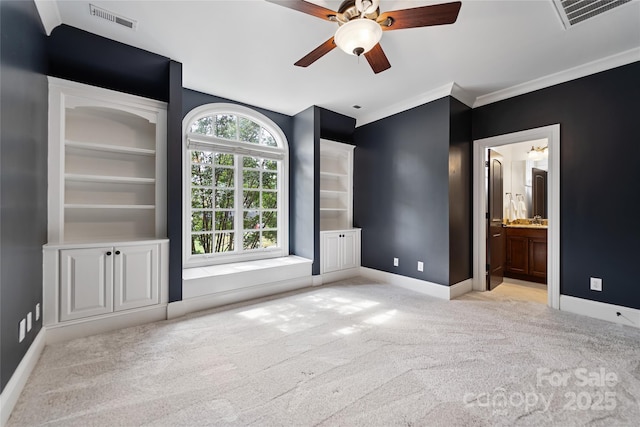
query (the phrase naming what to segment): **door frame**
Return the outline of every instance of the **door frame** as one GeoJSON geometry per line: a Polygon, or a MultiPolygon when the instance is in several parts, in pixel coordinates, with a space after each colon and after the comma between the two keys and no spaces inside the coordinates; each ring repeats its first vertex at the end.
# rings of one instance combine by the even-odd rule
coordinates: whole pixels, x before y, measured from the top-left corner
{"type": "Polygon", "coordinates": [[[473,263],[473,289],[477,291],[487,291],[486,274],[486,223],[487,201],[485,183],[485,152],[486,148],[541,139],[548,139],[548,191],[547,198],[549,223],[547,233],[547,305],[552,308],[559,309],[560,292],[560,125],[556,124],[547,126],[476,140],[473,145],[473,161],[474,169],[473,192],[473,234],[474,238],[473,263]]]}

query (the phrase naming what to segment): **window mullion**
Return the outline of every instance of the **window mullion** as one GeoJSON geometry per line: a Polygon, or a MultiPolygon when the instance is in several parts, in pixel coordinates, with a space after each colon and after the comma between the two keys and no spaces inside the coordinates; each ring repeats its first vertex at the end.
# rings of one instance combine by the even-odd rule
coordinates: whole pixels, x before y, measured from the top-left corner
{"type": "Polygon", "coordinates": [[[242,239],[243,231],[243,207],[242,203],[243,197],[243,166],[242,155],[236,154],[235,159],[236,170],[235,177],[236,194],[235,203],[235,213],[236,219],[234,227],[235,235],[235,247],[237,252],[240,253],[244,252],[242,239]]]}

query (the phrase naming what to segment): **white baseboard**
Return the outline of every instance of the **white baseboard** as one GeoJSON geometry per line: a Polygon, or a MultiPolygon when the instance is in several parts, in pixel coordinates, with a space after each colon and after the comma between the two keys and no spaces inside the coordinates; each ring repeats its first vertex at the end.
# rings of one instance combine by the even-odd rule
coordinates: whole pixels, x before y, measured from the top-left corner
{"type": "Polygon", "coordinates": [[[167,318],[172,319],[190,313],[200,311],[234,303],[241,302],[272,295],[313,286],[313,281],[312,276],[308,276],[292,279],[242,288],[234,290],[229,290],[191,298],[186,298],[181,301],[171,302],[167,309],[167,318]]]}
{"type": "Polygon", "coordinates": [[[361,275],[360,267],[356,267],[350,269],[342,270],[326,273],[320,274],[320,284],[326,284],[337,281],[352,278],[361,275]]]}
{"type": "Polygon", "coordinates": [[[39,332],[7,384],[0,395],[0,426],[5,426],[18,399],[31,373],[36,365],[45,346],[46,338],[46,332],[44,326],[39,332]]]}
{"type": "Polygon", "coordinates": [[[447,300],[451,299],[450,294],[450,288],[451,287],[430,282],[408,277],[386,272],[365,267],[361,267],[360,270],[361,275],[367,278],[397,286],[417,292],[422,294],[441,299],[447,300]]]}
{"type": "Polygon", "coordinates": [[[560,310],[608,321],[640,328],[640,310],[611,304],[594,301],[565,295],[560,295],[560,310]]]}
{"type": "Polygon", "coordinates": [[[106,316],[99,316],[60,323],[52,325],[46,326],[46,345],[78,338],[116,330],[129,327],[150,323],[167,319],[167,304],[161,304],[122,312],[112,313],[106,316]]]}
{"type": "Polygon", "coordinates": [[[473,291],[473,279],[471,278],[464,281],[455,284],[450,286],[450,299],[454,299],[472,291],[473,291]]]}

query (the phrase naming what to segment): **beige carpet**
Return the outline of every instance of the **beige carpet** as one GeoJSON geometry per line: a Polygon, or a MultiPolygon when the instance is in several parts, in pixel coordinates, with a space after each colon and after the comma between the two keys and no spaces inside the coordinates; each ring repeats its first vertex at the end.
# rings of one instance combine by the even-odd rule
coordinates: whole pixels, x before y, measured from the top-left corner
{"type": "Polygon", "coordinates": [[[473,293],[454,301],[435,300],[397,287],[357,279],[184,317],[47,347],[12,414],[8,426],[131,426],[270,425],[415,426],[552,425],[635,426],[640,418],[640,330],[551,310],[547,306],[490,293],[473,293]]]}
{"type": "Polygon", "coordinates": [[[535,302],[542,304],[547,304],[547,285],[509,278],[504,278],[504,282],[490,292],[512,299],[535,302]]]}

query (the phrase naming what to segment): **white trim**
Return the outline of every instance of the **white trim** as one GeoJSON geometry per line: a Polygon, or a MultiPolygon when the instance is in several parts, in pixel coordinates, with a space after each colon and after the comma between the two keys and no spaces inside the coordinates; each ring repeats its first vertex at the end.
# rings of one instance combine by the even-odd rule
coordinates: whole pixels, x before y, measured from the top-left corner
{"type": "Polygon", "coordinates": [[[560,310],[612,322],[635,327],[640,329],[640,310],[596,301],[564,295],[560,295],[560,310]],[[616,315],[620,312],[620,316],[616,315]]]}
{"type": "Polygon", "coordinates": [[[94,318],[87,318],[71,321],[62,322],[52,325],[46,326],[46,344],[48,345],[107,332],[164,320],[167,320],[167,304],[160,304],[151,306],[111,313],[94,318]]]}
{"type": "Polygon", "coordinates": [[[168,319],[171,319],[191,313],[236,303],[269,296],[313,286],[312,276],[310,275],[304,277],[247,287],[241,289],[237,289],[191,298],[186,298],[180,301],[170,303],[167,309],[168,319]]]}
{"type": "Polygon", "coordinates": [[[640,61],[640,48],[634,48],[629,50],[568,69],[520,84],[477,97],[472,107],[475,108],[534,91],[587,76],[635,62],[640,61]]]}
{"type": "Polygon", "coordinates": [[[472,287],[470,279],[451,286],[442,285],[431,282],[425,281],[396,274],[373,269],[365,267],[360,267],[360,275],[366,278],[404,288],[419,293],[440,299],[446,300],[450,300],[472,290],[472,287]]]}
{"type": "Polygon", "coordinates": [[[4,426],[7,422],[15,405],[16,404],[23,389],[39,359],[45,346],[45,340],[46,331],[44,326],[37,335],[8,382],[0,395],[0,426],[4,426]]]}
{"type": "MultiPolygon", "coordinates": [[[[184,118],[182,124],[182,157],[183,171],[182,175],[183,197],[183,236],[181,244],[183,248],[183,267],[194,267],[239,262],[260,259],[283,257],[289,254],[289,145],[285,134],[277,124],[265,115],[253,109],[240,105],[228,103],[210,103],[194,108],[184,118]],[[195,120],[220,113],[226,113],[245,118],[259,125],[267,130],[272,134],[279,145],[277,149],[273,147],[264,146],[265,155],[251,154],[260,157],[269,158],[279,152],[284,156],[279,160],[280,164],[278,199],[278,233],[279,247],[260,250],[203,256],[192,256],[190,237],[191,233],[190,212],[191,208],[190,175],[190,159],[187,154],[190,137],[195,142],[195,136],[190,131],[190,126],[195,120]]],[[[203,136],[199,142],[211,139],[222,143],[222,139],[203,136]]],[[[256,145],[253,149],[259,151],[263,146],[256,145]]],[[[235,170],[242,169],[242,165],[235,165],[235,170]]],[[[233,145],[234,141],[225,141],[226,144],[233,145]]],[[[236,182],[241,178],[236,172],[236,182]]],[[[242,233],[238,233],[237,239],[241,239],[242,233]]],[[[238,147],[243,146],[242,142],[238,142],[238,147]]],[[[241,186],[237,186],[236,190],[241,190],[241,186]]],[[[240,208],[236,202],[236,211],[240,208]]],[[[238,221],[241,221],[242,215],[240,215],[238,221]]]]}
{"type": "Polygon", "coordinates": [[[305,258],[294,256],[290,256],[272,259],[268,259],[211,266],[183,269],[182,292],[183,299],[187,299],[228,292],[236,291],[243,288],[265,285],[274,282],[281,282],[306,277],[311,277],[312,261],[305,258]]]}
{"type": "Polygon", "coordinates": [[[36,7],[41,19],[44,28],[47,36],[50,36],[52,31],[58,26],[62,24],[62,20],[58,8],[57,1],[51,0],[34,0],[36,7]]]}
{"type": "Polygon", "coordinates": [[[355,277],[359,276],[361,273],[359,265],[358,267],[347,269],[324,273],[319,276],[314,276],[314,277],[319,277],[320,284],[327,284],[338,281],[355,277]]]}
{"type": "Polygon", "coordinates": [[[383,108],[363,113],[357,119],[356,128],[364,125],[425,104],[447,96],[453,96],[470,107],[473,105],[474,99],[455,83],[452,82],[431,90],[403,100],[399,102],[389,105],[383,108]]]}
{"type": "Polygon", "coordinates": [[[474,252],[473,256],[474,290],[481,291],[486,291],[485,275],[486,253],[485,243],[486,239],[485,216],[486,208],[484,151],[489,147],[541,139],[547,139],[549,148],[548,195],[548,214],[549,219],[547,249],[547,273],[548,305],[553,308],[559,309],[560,287],[560,145],[560,124],[542,127],[478,140],[474,141],[473,149],[474,153],[473,163],[474,167],[473,206],[474,252]]]}
{"type": "Polygon", "coordinates": [[[459,297],[465,294],[473,291],[473,279],[467,279],[467,280],[460,282],[450,286],[450,299],[454,299],[459,297]]]}

